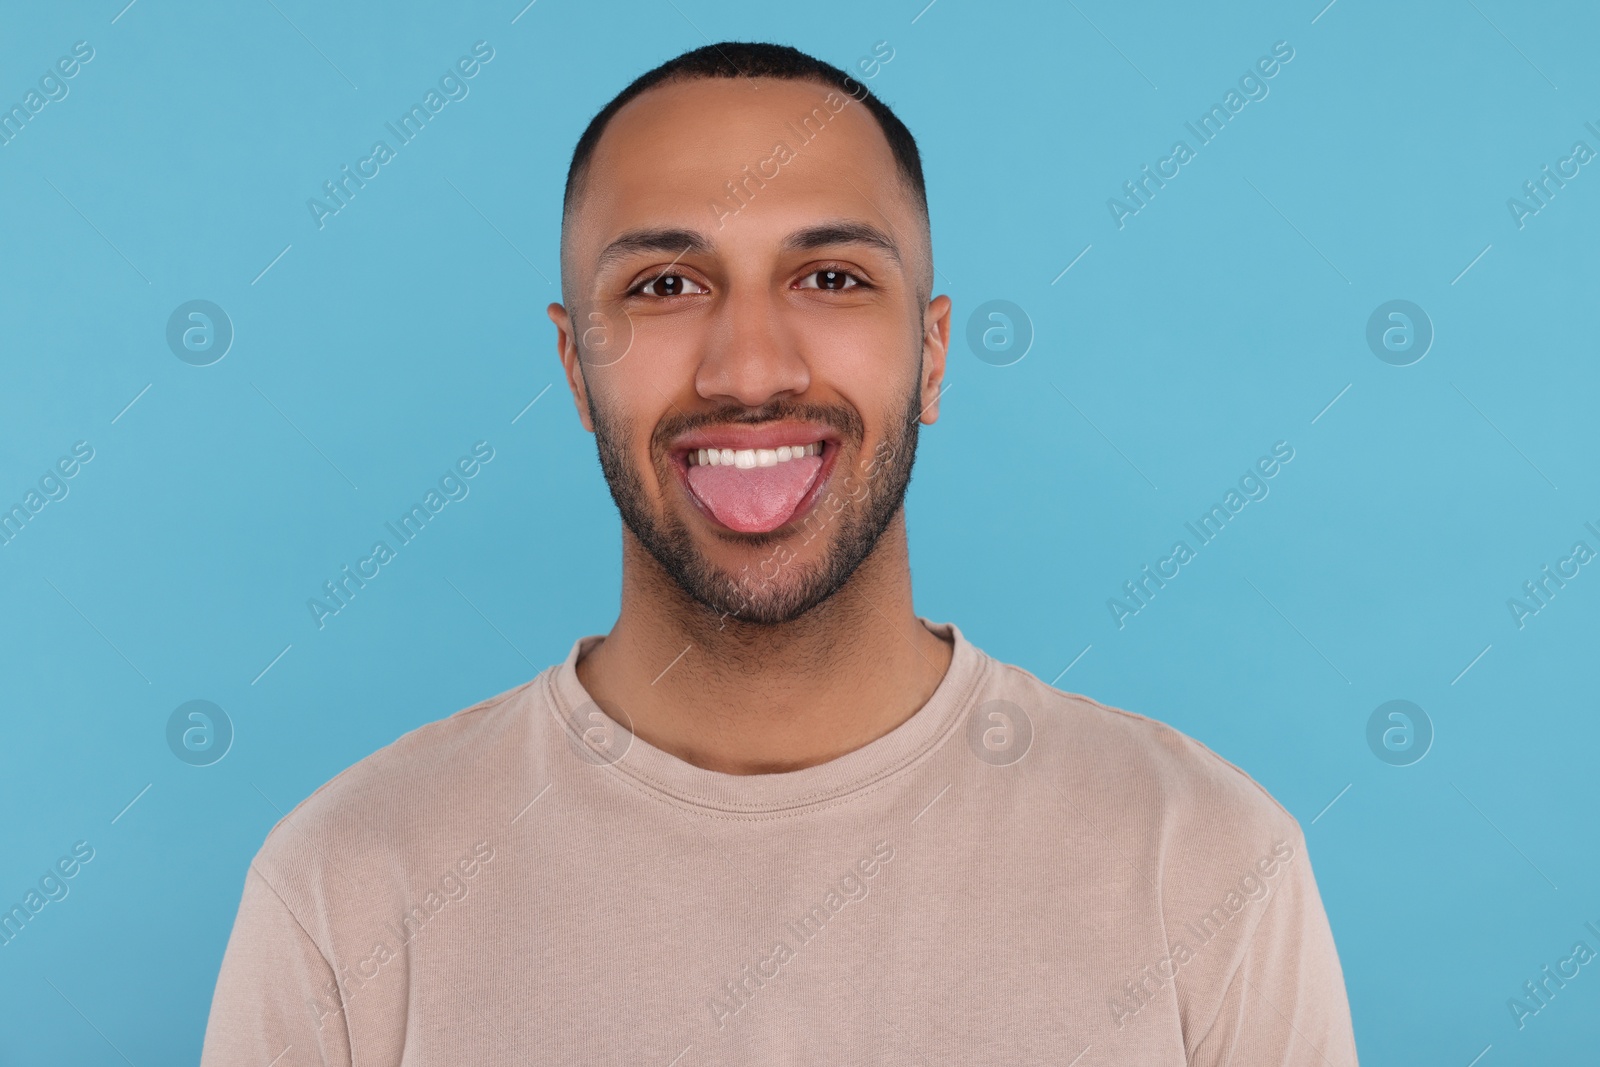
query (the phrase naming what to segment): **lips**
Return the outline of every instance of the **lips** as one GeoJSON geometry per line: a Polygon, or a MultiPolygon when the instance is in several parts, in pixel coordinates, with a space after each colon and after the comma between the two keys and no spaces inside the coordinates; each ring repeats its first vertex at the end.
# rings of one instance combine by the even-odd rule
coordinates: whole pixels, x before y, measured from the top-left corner
{"type": "Polygon", "coordinates": [[[677,439],[673,451],[675,463],[690,498],[713,522],[740,533],[768,533],[782,528],[808,512],[826,481],[837,456],[838,442],[830,430],[813,426],[782,424],[766,426],[737,426],[697,431],[677,439]]]}

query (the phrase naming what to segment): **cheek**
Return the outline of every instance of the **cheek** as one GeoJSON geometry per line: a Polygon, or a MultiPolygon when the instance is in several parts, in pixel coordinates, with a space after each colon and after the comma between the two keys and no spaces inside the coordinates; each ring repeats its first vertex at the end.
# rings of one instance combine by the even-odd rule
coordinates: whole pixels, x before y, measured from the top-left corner
{"type": "Polygon", "coordinates": [[[601,448],[613,457],[613,461],[634,472],[647,483],[674,475],[669,466],[675,461],[664,451],[658,455],[652,453],[652,439],[662,421],[675,413],[669,401],[676,402],[678,410],[683,410],[684,398],[680,387],[674,389],[659,372],[632,374],[607,368],[586,371],[597,436],[601,448]]]}
{"type": "Polygon", "coordinates": [[[583,363],[587,369],[602,369],[621,365],[632,352],[636,331],[634,319],[619,303],[580,311],[574,318],[573,327],[583,363]]]}
{"type": "Polygon", "coordinates": [[[604,347],[586,346],[584,366],[590,385],[614,397],[618,405],[633,409],[666,408],[668,400],[679,402],[694,386],[696,371],[712,338],[707,335],[712,325],[688,316],[630,316],[619,310],[592,313],[604,320],[590,329],[592,337],[605,340],[604,347]]]}
{"type": "MultiPolygon", "coordinates": [[[[915,388],[919,352],[914,334],[900,322],[851,317],[855,320],[831,326],[826,330],[812,328],[803,341],[803,353],[811,373],[812,385],[819,400],[831,394],[840,396],[870,421],[893,408],[897,411],[908,389],[915,388]]],[[[892,436],[884,426],[868,425],[868,436],[892,436]]]]}

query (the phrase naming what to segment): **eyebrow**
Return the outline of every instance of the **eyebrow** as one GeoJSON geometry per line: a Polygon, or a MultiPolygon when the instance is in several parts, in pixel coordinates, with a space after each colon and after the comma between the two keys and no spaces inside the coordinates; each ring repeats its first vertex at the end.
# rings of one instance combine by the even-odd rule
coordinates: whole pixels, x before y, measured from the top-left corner
{"type": "MultiPolygon", "coordinates": [[[[714,251],[714,244],[701,232],[683,228],[641,228],[624,233],[609,243],[596,258],[596,273],[601,273],[614,264],[638,253],[671,253],[679,257],[692,254],[708,254],[714,251]]],[[[789,234],[781,246],[783,251],[808,251],[830,246],[850,244],[862,245],[880,250],[903,267],[903,261],[897,244],[888,233],[869,223],[851,220],[824,222],[789,234]]]]}
{"type": "Polygon", "coordinates": [[[697,231],[680,228],[645,228],[626,232],[608,244],[597,257],[596,272],[601,273],[615,263],[638,253],[653,252],[681,255],[709,253],[712,249],[710,241],[697,231]]]}
{"type": "Polygon", "coordinates": [[[889,234],[869,223],[848,220],[825,223],[799,230],[789,236],[783,244],[784,251],[806,251],[834,245],[849,244],[863,245],[874,248],[886,254],[899,265],[903,265],[898,246],[889,234]]]}

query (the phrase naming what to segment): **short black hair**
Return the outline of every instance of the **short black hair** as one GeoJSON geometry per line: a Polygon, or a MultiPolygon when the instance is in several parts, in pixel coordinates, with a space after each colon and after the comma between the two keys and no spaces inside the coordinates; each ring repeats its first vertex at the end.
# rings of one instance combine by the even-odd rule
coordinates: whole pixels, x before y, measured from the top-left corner
{"type": "Polygon", "coordinates": [[[577,142],[568,171],[562,212],[569,210],[603,132],[616,113],[634,98],[659,85],[700,78],[764,77],[791,80],[813,80],[838,89],[866,106],[878,123],[888,143],[902,177],[925,219],[928,214],[925,184],[916,140],[901,120],[863,84],[840,69],[789,46],[769,43],[727,41],[700,47],[665,62],[635,79],[594,116],[577,142]]]}

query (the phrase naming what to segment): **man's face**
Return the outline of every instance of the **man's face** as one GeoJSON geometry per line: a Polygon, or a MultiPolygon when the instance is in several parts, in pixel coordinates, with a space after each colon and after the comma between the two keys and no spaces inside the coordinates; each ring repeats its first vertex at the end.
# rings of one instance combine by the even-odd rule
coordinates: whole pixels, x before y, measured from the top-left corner
{"type": "Polygon", "coordinates": [[[911,471],[919,422],[934,423],[949,328],[949,298],[926,299],[932,263],[923,219],[876,122],[862,104],[817,82],[764,79],[699,79],[649,90],[617,112],[595,150],[580,194],[563,228],[563,290],[568,306],[551,305],[567,377],[585,427],[595,432],[602,468],[626,526],[689,597],[723,615],[764,624],[790,622],[842,587],[898,515],[911,471]]]}

